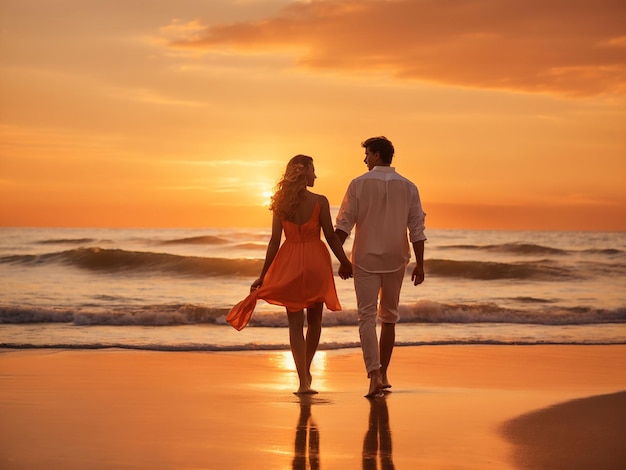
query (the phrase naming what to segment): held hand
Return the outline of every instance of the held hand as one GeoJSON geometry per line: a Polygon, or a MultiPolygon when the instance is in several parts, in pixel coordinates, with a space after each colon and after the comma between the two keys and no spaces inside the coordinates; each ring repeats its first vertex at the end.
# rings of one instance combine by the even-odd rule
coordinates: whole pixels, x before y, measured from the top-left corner
{"type": "Polygon", "coordinates": [[[261,287],[263,281],[261,278],[257,278],[252,284],[250,288],[250,292],[251,292],[261,287]]]}
{"type": "Polygon", "coordinates": [[[416,265],[414,269],[413,270],[411,279],[413,282],[415,286],[416,286],[424,282],[425,276],[424,272],[423,265],[416,265]]]}
{"type": "Polygon", "coordinates": [[[341,279],[345,280],[351,278],[353,274],[352,269],[352,264],[350,263],[348,264],[341,264],[338,273],[341,279]]]}

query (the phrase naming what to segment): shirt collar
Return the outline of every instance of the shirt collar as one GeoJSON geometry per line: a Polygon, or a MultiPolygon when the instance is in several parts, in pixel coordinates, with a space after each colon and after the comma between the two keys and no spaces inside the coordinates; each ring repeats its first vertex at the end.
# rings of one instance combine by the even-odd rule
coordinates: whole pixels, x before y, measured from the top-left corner
{"type": "Polygon", "coordinates": [[[395,167],[389,166],[375,166],[371,171],[390,172],[395,172],[395,167]]]}

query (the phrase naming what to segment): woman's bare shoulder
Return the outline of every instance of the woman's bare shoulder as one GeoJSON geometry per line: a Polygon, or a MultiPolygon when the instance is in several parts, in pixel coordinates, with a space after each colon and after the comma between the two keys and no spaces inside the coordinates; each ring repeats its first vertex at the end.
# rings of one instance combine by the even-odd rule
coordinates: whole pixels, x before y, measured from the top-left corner
{"type": "Polygon", "coordinates": [[[311,193],[310,193],[321,206],[328,206],[329,204],[327,197],[321,194],[311,193]]]}

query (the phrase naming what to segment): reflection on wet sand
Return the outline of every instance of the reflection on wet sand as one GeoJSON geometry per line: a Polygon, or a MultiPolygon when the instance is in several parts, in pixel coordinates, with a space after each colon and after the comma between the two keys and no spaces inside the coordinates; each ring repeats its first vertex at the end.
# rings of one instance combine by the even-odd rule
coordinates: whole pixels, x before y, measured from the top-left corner
{"type": "Polygon", "coordinates": [[[319,432],[316,424],[311,415],[311,405],[313,401],[312,397],[307,395],[299,396],[300,402],[300,413],[296,429],[295,440],[294,456],[291,467],[295,470],[303,470],[308,468],[315,470],[320,468],[319,461],[319,449],[320,441],[319,432]]]}
{"type": "Polygon", "coordinates": [[[501,431],[506,438],[515,445],[512,456],[514,464],[519,468],[584,470],[609,470],[626,468],[626,450],[624,438],[626,427],[626,390],[609,394],[592,396],[560,403],[519,416],[503,424],[501,431]]]}
{"type": "Polygon", "coordinates": [[[362,468],[365,470],[377,470],[377,459],[380,459],[380,470],[389,470],[394,469],[392,457],[392,442],[387,404],[385,397],[370,399],[370,411],[367,431],[364,438],[362,457],[362,468]]]}

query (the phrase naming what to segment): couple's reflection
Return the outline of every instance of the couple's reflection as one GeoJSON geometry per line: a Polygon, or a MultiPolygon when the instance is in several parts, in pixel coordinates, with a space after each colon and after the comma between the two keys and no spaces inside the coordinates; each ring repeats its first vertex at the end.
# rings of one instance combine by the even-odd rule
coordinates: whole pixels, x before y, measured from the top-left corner
{"type": "Polygon", "coordinates": [[[303,470],[309,468],[313,470],[319,469],[319,447],[320,443],[319,432],[316,424],[311,415],[311,407],[313,399],[310,395],[300,395],[300,413],[296,429],[294,455],[291,467],[295,470],[303,470]]]}
{"type": "Polygon", "coordinates": [[[392,441],[389,423],[389,415],[387,406],[386,397],[370,398],[370,411],[367,431],[364,438],[362,457],[362,466],[363,470],[377,470],[377,459],[380,459],[380,466],[381,470],[391,470],[395,468],[392,459],[392,441]]]}

